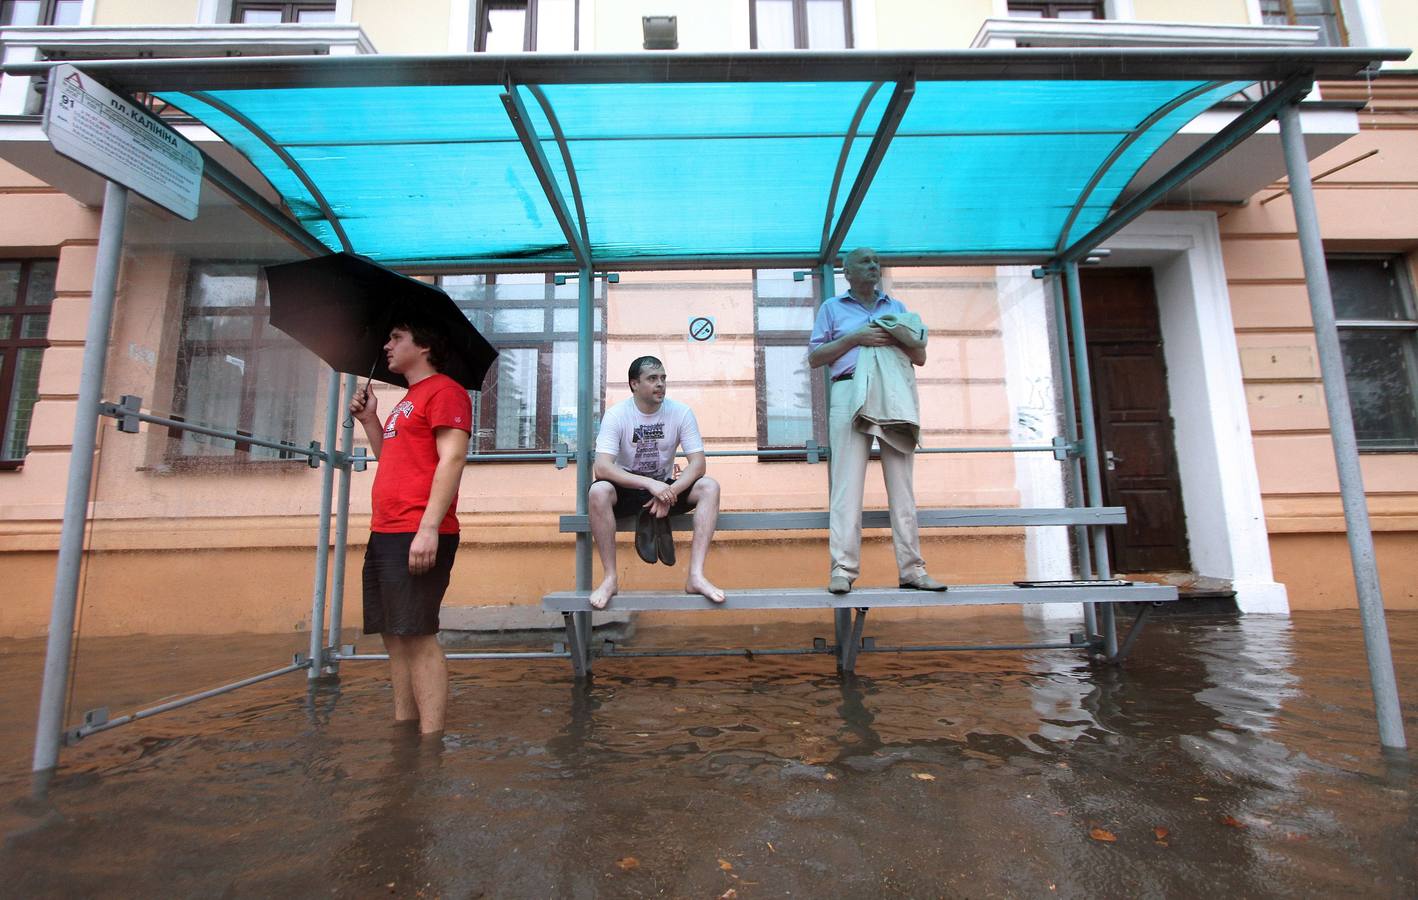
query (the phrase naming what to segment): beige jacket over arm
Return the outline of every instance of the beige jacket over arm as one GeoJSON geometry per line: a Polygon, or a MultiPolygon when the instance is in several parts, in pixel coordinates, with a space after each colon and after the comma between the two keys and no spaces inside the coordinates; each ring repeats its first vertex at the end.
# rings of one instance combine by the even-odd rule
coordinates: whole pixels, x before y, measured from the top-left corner
{"type": "MultiPolygon", "coordinates": [[[[901,452],[912,453],[920,442],[919,400],[914,367],[907,355],[897,346],[860,348],[852,383],[854,390],[851,403],[853,426],[857,431],[872,434],[901,452]]],[[[926,347],[927,331],[919,315],[910,312],[901,314],[891,313],[874,318],[872,322],[887,330],[902,345],[917,348],[926,347]]]]}

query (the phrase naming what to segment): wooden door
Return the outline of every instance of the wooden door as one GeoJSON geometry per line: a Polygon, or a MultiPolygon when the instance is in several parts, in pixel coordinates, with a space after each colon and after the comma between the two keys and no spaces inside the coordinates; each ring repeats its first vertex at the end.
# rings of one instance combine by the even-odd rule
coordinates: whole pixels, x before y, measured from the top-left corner
{"type": "Polygon", "coordinates": [[[1100,447],[1103,452],[1103,491],[1106,504],[1127,509],[1128,524],[1108,528],[1112,566],[1115,572],[1190,571],[1190,561],[1157,304],[1151,269],[1109,268],[1080,272],[1088,353],[1100,447]]]}

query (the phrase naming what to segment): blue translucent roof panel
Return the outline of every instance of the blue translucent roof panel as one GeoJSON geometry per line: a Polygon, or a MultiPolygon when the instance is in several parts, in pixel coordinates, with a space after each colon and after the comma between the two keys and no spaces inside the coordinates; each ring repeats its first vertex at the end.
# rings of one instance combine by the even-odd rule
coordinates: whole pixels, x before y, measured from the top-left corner
{"type": "MultiPolygon", "coordinates": [[[[621,257],[668,255],[734,256],[750,246],[759,254],[795,253],[820,242],[829,191],[854,113],[871,88],[869,82],[791,83],[775,84],[556,85],[543,91],[567,141],[583,200],[593,255],[621,257]]],[[[543,146],[569,204],[573,193],[555,143],[543,146]]],[[[540,105],[530,96],[525,101],[538,135],[553,133],[540,105]]],[[[883,104],[874,103],[857,127],[868,138],[879,124],[883,104]]]]}
{"type": "Polygon", "coordinates": [[[574,264],[583,232],[591,260],[684,267],[700,262],[800,265],[818,259],[834,231],[846,246],[868,244],[892,257],[1048,260],[1105,220],[1148,159],[1196,115],[1253,81],[1297,85],[1321,70],[1349,78],[1373,62],[1358,51],[1197,50],[968,51],[947,53],[587,54],[304,60],[287,59],[103,64],[121,89],[150,91],[197,117],[248,156],[299,222],[328,247],[341,247],[414,268],[421,262],[511,269],[520,261],[558,268],[574,264]]]}
{"type": "Polygon", "coordinates": [[[921,82],[844,243],[891,248],[891,253],[926,253],[947,245],[962,253],[1044,255],[1058,248],[1074,207],[1084,201],[1069,231],[1078,236],[1100,222],[1142,163],[1195,114],[1244,86],[1188,81],[1122,82],[921,82]]]}

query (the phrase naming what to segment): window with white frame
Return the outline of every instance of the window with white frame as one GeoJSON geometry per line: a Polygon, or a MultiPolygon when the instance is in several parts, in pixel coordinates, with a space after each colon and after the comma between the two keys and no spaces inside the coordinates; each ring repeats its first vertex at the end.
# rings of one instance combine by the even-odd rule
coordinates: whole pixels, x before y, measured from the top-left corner
{"type": "Polygon", "coordinates": [[[830,50],[852,48],[852,37],[850,0],[750,0],[750,35],[752,48],[767,50],[807,49],[830,50]]]}
{"type": "Polygon", "coordinates": [[[1262,21],[1266,24],[1314,26],[1319,28],[1318,46],[1344,46],[1348,42],[1339,0],[1260,0],[1262,21]]]}
{"type": "MultiPolygon", "coordinates": [[[[541,273],[442,276],[439,283],[499,353],[498,361],[474,396],[474,451],[481,453],[553,450],[559,443],[575,450],[578,400],[577,375],[577,351],[579,288],[574,278],[559,286],[552,275],[541,273]]],[[[593,421],[598,420],[602,406],[606,303],[603,282],[598,279],[595,286],[593,336],[593,421]]]]}
{"type": "MultiPolygon", "coordinates": [[[[266,283],[259,264],[252,262],[194,261],[190,266],[181,327],[181,338],[173,401],[174,418],[270,439],[303,443],[309,440],[322,367],[314,355],[270,324],[266,283]]],[[[238,460],[288,458],[284,452],[183,431],[171,433],[177,444],[169,453],[177,458],[224,457],[238,460]]]]}
{"type": "Polygon", "coordinates": [[[1415,308],[1413,287],[1405,258],[1398,255],[1331,255],[1327,260],[1357,439],[1361,449],[1418,450],[1418,312],[1415,308]]]}
{"type": "Polygon", "coordinates": [[[551,53],[571,52],[577,49],[577,28],[579,13],[579,0],[472,0],[475,4],[475,51],[497,53],[536,51],[551,53]]]}

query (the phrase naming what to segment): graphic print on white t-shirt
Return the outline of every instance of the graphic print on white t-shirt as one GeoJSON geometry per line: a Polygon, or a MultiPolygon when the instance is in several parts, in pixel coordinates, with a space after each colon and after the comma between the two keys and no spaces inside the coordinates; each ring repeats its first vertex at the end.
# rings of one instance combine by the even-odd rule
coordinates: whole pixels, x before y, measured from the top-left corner
{"type": "Polygon", "coordinates": [[[661,422],[636,425],[632,431],[631,441],[635,446],[635,455],[630,465],[625,467],[629,471],[654,477],[658,475],[663,462],[660,444],[665,438],[665,424],[661,422]]]}

